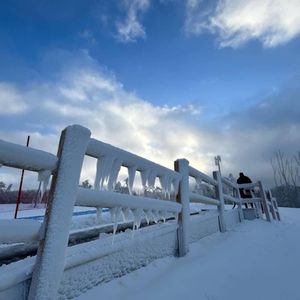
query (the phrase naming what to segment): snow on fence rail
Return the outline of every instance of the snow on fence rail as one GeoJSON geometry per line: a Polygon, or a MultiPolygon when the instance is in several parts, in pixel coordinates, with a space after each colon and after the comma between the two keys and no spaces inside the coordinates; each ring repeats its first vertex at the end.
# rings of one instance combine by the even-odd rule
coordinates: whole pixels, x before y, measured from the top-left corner
{"type": "Polygon", "coordinates": [[[0,165],[38,172],[47,170],[52,171],[56,168],[57,161],[57,157],[55,155],[39,150],[4,141],[0,139],[0,165]]]}
{"type": "MultiPolygon", "coordinates": [[[[260,197],[249,199],[252,203],[256,203],[256,210],[263,206],[267,221],[271,221],[270,210],[274,219],[280,220],[276,199],[272,197],[271,192],[266,192],[261,182],[244,185],[238,185],[225,178],[217,171],[213,172],[213,178],[190,166],[186,159],[175,160],[174,171],[131,153],[94,139],[90,138],[90,130],[75,124],[66,128],[62,133],[59,144],[57,157],[46,152],[6,142],[0,140],[0,164],[12,167],[34,171],[39,173],[39,177],[47,185],[50,175],[53,174],[45,217],[42,226],[36,222],[29,220],[11,220],[0,223],[0,243],[8,243],[23,242],[40,240],[38,251],[34,266],[28,295],[28,299],[55,299],[65,267],[70,225],[74,205],[90,206],[98,208],[98,212],[104,207],[109,208],[114,216],[114,234],[117,226],[117,216],[121,211],[125,215],[131,210],[134,217],[134,227],[139,228],[142,214],[148,219],[165,218],[166,213],[178,214],[177,223],[177,236],[175,249],[178,249],[178,255],[183,256],[188,252],[191,221],[190,208],[190,203],[202,203],[217,206],[218,210],[219,231],[226,232],[226,224],[224,200],[230,201],[238,204],[239,222],[243,220],[242,204],[249,201],[240,198],[240,188],[250,189],[258,187],[260,191],[260,197]],[[86,189],[78,186],[84,155],[92,156],[97,159],[97,170],[93,189],[86,189]],[[165,199],[156,199],[143,196],[136,196],[133,192],[133,185],[137,172],[140,172],[143,187],[154,188],[156,179],[160,182],[165,199]],[[215,198],[191,192],[189,186],[189,177],[195,178],[196,182],[204,182],[213,186],[215,193],[215,198]],[[128,182],[129,194],[121,194],[113,191],[121,167],[128,168],[128,182]],[[224,193],[224,186],[230,187],[232,193],[224,193]],[[23,228],[20,236],[20,228],[23,228]]],[[[19,282],[23,275],[19,273],[11,282],[19,282]]],[[[6,281],[5,287],[0,284],[0,292],[10,284],[6,281]]]]}

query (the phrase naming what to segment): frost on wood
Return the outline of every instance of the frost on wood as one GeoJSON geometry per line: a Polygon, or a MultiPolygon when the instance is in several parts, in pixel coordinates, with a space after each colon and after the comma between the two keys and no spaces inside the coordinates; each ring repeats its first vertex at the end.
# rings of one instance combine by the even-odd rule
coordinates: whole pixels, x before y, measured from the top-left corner
{"type": "Polygon", "coordinates": [[[73,212],[74,203],[75,203],[78,186],[83,159],[91,132],[87,129],[77,125],[66,127],[61,138],[59,152],[59,164],[56,177],[54,181],[53,192],[49,201],[50,205],[47,206],[44,223],[45,223],[46,233],[44,238],[40,243],[35,270],[33,274],[29,295],[29,299],[54,299],[64,268],[65,255],[68,243],[69,233],[69,229],[73,212]]]}

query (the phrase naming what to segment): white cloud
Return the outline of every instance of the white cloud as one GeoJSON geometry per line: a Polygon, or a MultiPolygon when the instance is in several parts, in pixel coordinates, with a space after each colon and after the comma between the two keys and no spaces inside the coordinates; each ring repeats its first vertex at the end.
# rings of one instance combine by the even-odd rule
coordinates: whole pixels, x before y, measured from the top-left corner
{"type": "MultiPolygon", "coordinates": [[[[213,159],[215,155],[221,154],[224,168],[224,176],[230,172],[236,174],[241,170],[253,177],[267,179],[271,184],[272,170],[269,162],[273,151],[279,149],[294,151],[299,148],[297,134],[300,130],[299,115],[300,106],[298,101],[300,92],[292,94],[278,94],[275,99],[264,99],[250,110],[230,115],[226,118],[215,120],[213,125],[200,126],[198,121],[201,117],[201,109],[192,105],[174,106],[154,105],[131,92],[126,90],[120,82],[111,74],[105,71],[85,52],[80,52],[74,56],[75,66],[72,59],[62,60],[64,68],[54,81],[45,81],[26,89],[18,88],[18,100],[30,99],[30,110],[25,111],[22,119],[19,115],[9,115],[10,120],[14,127],[5,128],[5,121],[0,121],[1,127],[0,138],[24,144],[27,134],[32,135],[32,146],[56,153],[59,134],[62,129],[68,125],[77,123],[87,127],[91,130],[93,137],[147,158],[173,169],[173,161],[178,158],[187,158],[193,166],[205,172],[209,173],[215,168],[213,159]]],[[[89,178],[92,183],[95,170],[95,162],[91,160],[83,171],[82,179],[89,178]]],[[[4,181],[6,172],[2,167],[1,172],[4,181]]]]}
{"type": "Polygon", "coordinates": [[[25,112],[27,108],[27,106],[22,96],[14,86],[10,84],[6,83],[0,82],[0,115],[4,115],[17,114],[25,112]]]}
{"type": "Polygon", "coordinates": [[[127,14],[125,20],[121,22],[116,22],[116,25],[118,33],[118,37],[121,41],[126,42],[133,42],[140,38],[145,38],[146,34],[143,26],[140,21],[141,17],[149,8],[150,4],[150,0],[123,0],[126,10],[127,14]]]}
{"type": "Polygon", "coordinates": [[[238,0],[234,1],[230,0],[218,0],[216,4],[209,7],[204,6],[203,1],[199,0],[186,0],[186,17],[185,28],[188,33],[198,35],[206,31],[209,31],[218,35],[218,40],[221,47],[238,47],[251,40],[258,40],[262,43],[264,47],[274,47],[288,42],[300,34],[300,0],[238,0]]]}

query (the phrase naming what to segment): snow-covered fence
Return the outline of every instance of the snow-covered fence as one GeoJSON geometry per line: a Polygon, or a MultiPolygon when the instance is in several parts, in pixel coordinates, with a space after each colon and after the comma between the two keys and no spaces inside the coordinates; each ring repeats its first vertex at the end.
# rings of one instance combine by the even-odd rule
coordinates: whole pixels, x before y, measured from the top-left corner
{"type": "Polygon", "coordinates": [[[224,217],[224,201],[222,185],[220,173],[217,171],[213,172],[213,178],[194,168],[188,165],[186,167],[186,173],[188,177],[193,177],[197,183],[205,182],[205,183],[213,186],[215,193],[216,198],[210,197],[193,192],[188,191],[190,202],[195,203],[199,203],[213,205],[217,206],[219,214],[219,225],[221,233],[226,231],[226,225],[224,217]]]}
{"type": "Polygon", "coordinates": [[[149,218],[153,218],[159,213],[179,213],[181,210],[181,205],[175,202],[175,195],[177,194],[179,183],[181,178],[180,174],[174,171],[131,153],[110,145],[91,138],[86,151],[86,155],[93,157],[97,159],[97,171],[94,185],[94,189],[90,189],[80,188],[77,196],[76,205],[97,207],[100,211],[102,207],[114,209],[113,215],[116,223],[118,218],[117,214],[123,212],[123,216],[128,214],[128,209],[132,210],[135,220],[136,225],[139,224],[142,213],[149,218]],[[149,187],[154,188],[156,179],[159,179],[163,192],[167,200],[152,199],[147,197],[134,195],[133,190],[133,186],[137,171],[140,172],[143,188],[149,187]],[[127,168],[128,172],[128,183],[129,195],[113,192],[121,167],[127,168]],[[173,201],[171,201],[171,195],[173,195],[173,201]]]}
{"type": "MultiPolygon", "coordinates": [[[[53,174],[48,203],[44,221],[42,227],[38,228],[27,220],[23,221],[16,220],[13,224],[0,224],[5,226],[8,232],[15,236],[14,242],[41,239],[30,286],[29,299],[54,299],[59,285],[64,268],[64,262],[69,234],[69,227],[75,201],[80,173],[84,156],[90,136],[90,131],[78,125],[74,125],[68,127],[62,132],[57,157],[49,153],[43,151],[25,147],[3,141],[0,142],[0,164],[11,167],[38,172],[39,179],[44,182],[45,189],[52,173],[53,174]],[[24,229],[24,235],[14,234],[19,231],[21,225],[24,229]]],[[[0,242],[6,241],[8,237],[3,234],[0,237],[0,242]]]]}
{"type": "MultiPolygon", "coordinates": [[[[48,181],[50,176],[56,169],[58,158],[54,155],[44,151],[26,147],[16,144],[0,140],[0,165],[37,172],[38,172],[39,176],[44,178],[44,181],[48,181]]],[[[39,222],[31,220],[0,220],[0,243],[13,243],[33,241],[39,240],[40,236],[40,229],[41,227],[39,222]]]]}
{"type": "MultiPolygon", "coordinates": [[[[55,299],[64,271],[72,268],[76,268],[81,264],[91,265],[91,261],[99,261],[100,256],[117,255],[129,243],[121,241],[113,250],[109,244],[100,253],[101,243],[93,242],[93,246],[89,251],[85,251],[85,243],[68,249],[69,254],[66,258],[69,235],[69,229],[74,205],[97,207],[99,214],[102,208],[109,208],[113,217],[114,224],[113,233],[116,233],[118,216],[121,212],[125,216],[131,211],[134,218],[134,228],[139,228],[142,216],[149,220],[157,221],[165,218],[168,212],[174,216],[178,215],[177,224],[173,221],[172,225],[159,228],[163,230],[155,235],[151,233],[159,229],[155,226],[150,230],[151,234],[143,229],[144,235],[144,243],[151,244],[151,237],[156,239],[156,246],[150,250],[156,253],[152,258],[161,257],[161,244],[165,243],[164,254],[169,255],[177,249],[179,256],[184,256],[188,251],[191,236],[198,238],[218,230],[222,232],[226,231],[226,214],[224,204],[224,199],[238,204],[239,221],[242,221],[242,203],[251,202],[263,205],[267,220],[271,221],[270,210],[274,219],[280,219],[276,201],[271,194],[266,192],[261,182],[256,184],[238,185],[221,176],[216,170],[211,177],[190,166],[186,158],[175,161],[175,170],[168,169],[153,162],[118,148],[90,138],[90,130],[77,125],[68,127],[62,132],[57,157],[46,152],[0,141],[0,164],[11,167],[39,172],[39,177],[46,186],[50,176],[53,175],[45,217],[42,226],[36,222],[28,220],[12,220],[1,222],[0,243],[11,243],[33,241],[40,241],[37,256],[34,263],[30,262],[30,271],[26,270],[26,277],[21,269],[16,276],[12,276],[2,285],[0,279],[0,297],[2,291],[27,280],[32,276],[28,299],[55,299]],[[78,186],[83,161],[85,154],[97,159],[97,170],[93,189],[87,189],[78,186]],[[155,183],[158,179],[165,199],[156,199],[142,195],[136,195],[133,190],[133,185],[138,171],[141,175],[141,179],[144,190],[155,187],[155,183]],[[193,218],[190,213],[190,203],[200,203],[212,205],[218,207],[218,217],[211,216],[203,221],[201,217],[193,218]],[[202,195],[191,191],[189,184],[189,177],[193,178],[199,183],[205,183],[213,187],[215,197],[202,195]],[[117,193],[114,189],[121,167],[127,168],[128,174],[128,186],[129,194],[117,193]],[[239,188],[250,188],[259,187],[261,197],[247,200],[240,198],[239,188]],[[224,192],[224,185],[233,190],[232,194],[224,192]]],[[[135,256],[140,256],[140,265],[144,264],[148,259],[144,252],[138,253],[135,248],[135,256]]],[[[238,215],[235,209],[237,222],[238,215]]]]}
{"type": "Polygon", "coordinates": [[[224,195],[224,199],[235,204],[237,204],[238,208],[240,221],[241,221],[244,219],[242,207],[242,203],[243,203],[240,195],[240,191],[238,186],[237,183],[233,182],[228,179],[224,177],[222,177],[222,184],[226,187],[228,188],[222,190],[224,190],[229,191],[226,193],[225,191],[224,195]],[[231,194],[228,192],[231,191],[231,194]]]}

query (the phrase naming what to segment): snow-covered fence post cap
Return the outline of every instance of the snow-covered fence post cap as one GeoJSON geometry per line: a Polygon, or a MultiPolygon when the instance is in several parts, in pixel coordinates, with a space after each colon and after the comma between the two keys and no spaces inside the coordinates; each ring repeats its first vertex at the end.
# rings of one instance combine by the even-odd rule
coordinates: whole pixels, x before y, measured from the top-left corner
{"type": "Polygon", "coordinates": [[[72,216],[73,210],[77,195],[80,176],[83,160],[89,143],[91,134],[90,130],[79,125],[72,125],[67,127],[62,131],[57,154],[58,160],[57,168],[53,175],[44,221],[45,231],[45,235],[40,244],[32,277],[28,299],[33,300],[52,299],[56,299],[57,293],[64,269],[65,265],[65,256],[67,248],[69,235],[69,229],[72,216]]]}

